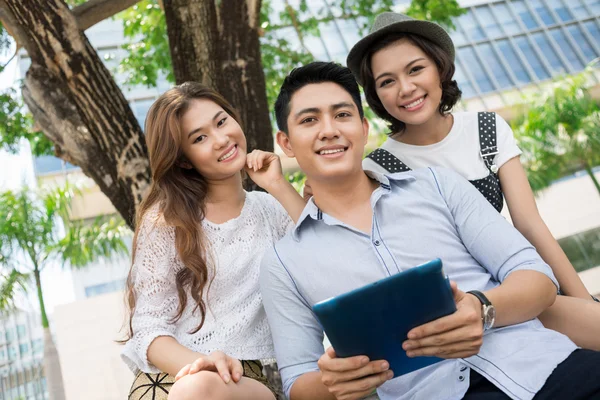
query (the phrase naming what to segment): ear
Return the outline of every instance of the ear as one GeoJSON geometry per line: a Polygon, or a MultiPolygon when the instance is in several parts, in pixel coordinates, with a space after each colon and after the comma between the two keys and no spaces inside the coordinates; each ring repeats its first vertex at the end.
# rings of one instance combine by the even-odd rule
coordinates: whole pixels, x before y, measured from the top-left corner
{"type": "Polygon", "coordinates": [[[363,117],[362,125],[363,127],[363,132],[364,144],[366,145],[368,141],[368,137],[370,126],[368,121],[366,117],[363,117]]]}
{"type": "Polygon", "coordinates": [[[282,131],[278,131],[276,136],[276,140],[278,144],[282,150],[288,157],[293,158],[295,157],[288,135],[284,132],[282,131]]]}

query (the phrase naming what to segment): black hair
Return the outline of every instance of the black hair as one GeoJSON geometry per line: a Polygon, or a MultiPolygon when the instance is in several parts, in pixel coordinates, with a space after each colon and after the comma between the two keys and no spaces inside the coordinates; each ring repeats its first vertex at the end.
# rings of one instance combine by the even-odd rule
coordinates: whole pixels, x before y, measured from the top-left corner
{"type": "Polygon", "coordinates": [[[358,109],[361,120],[364,115],[360,93],[358,85],[354,77],[349,69],[333,62],[313,62],[304,66],[293,69],[285,79],[282,85],[274,107],[278,129],[287,134],[288,130],[287,120],[289,116],[291,99],[295,92],[307,85],[329,82],[335,83],[339,85],[350,94],[358,109]]]}
{"type": "Polygon", "coordinates": [[[399,133],[405,130],[406,125],[389,114],[383,105],[377,94],[373,75],[371,67],[371,62],[373,54],[380,50],[401,39],[405,39],[421,49],[435,64],[438,70],[442,92],[442,97],[438,108],[439,114],[444,115],[450,111],[459,100],[462,94],[457,84],[456,80],[452,80],[455,70],[455,64],[449,53],[436,43],[420,35],[409,33],[398,32],[387,35],[371,45],[361,62],[360,75],[367,102],[373,111],[380,117],[388,122],[391,133],[399,133]]]}

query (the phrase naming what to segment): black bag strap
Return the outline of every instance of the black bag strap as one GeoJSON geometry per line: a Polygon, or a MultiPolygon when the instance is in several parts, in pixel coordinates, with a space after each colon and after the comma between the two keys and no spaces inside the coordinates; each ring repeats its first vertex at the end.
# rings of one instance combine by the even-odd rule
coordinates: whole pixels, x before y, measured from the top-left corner
{"type": "Polygon", "coordinates": [[[405,165],[404,163],[391,153],[386,150],[382,148],[378,148],[366,156],[390,173],[394,173],[401,172],[410,171],[410,168],[405,165]]]}
{"type": "Polygon", "coordinates": [[[478,126],[479,132],[480,154],[486,166],[493,174],[497,174],[498,168],[494,162],[494,157],[498,154],[497,141],[496,116],[494,112],[478,112],[478,126]]]}

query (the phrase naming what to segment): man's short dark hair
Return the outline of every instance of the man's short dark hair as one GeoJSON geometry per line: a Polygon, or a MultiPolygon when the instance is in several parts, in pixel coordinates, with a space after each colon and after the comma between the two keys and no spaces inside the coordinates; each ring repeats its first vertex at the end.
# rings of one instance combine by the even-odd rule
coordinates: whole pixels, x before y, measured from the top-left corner
{"type": "Polygon", "coordinates": [[[358,85],[354,77],[349,69],[333,62],[313,62],[304,66],[293,69],[285,79],[280,89],[280,92],[275,103],[275,112],[278,129],[287,134],[288,130],[287,120],[290,112],[290,105],[293,94],[305,86],[311,84],[316,84],[330,82],[335,83],[339,85],[350,94],[358,109],[361,120],[364,116],[360,93],[358,85]]]}

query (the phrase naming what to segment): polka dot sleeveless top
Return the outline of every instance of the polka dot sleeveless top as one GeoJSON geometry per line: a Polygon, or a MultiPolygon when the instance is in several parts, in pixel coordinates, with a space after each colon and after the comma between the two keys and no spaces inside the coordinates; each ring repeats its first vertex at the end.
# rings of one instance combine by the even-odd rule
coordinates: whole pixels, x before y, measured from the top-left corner
{"type": "MultiPolygon", "coordinates": [[[[498,169],[494,162],[494,158],[498,154],[496,128],[496,118],[494,112],[478,112],[478,121],[480,148],[480,154],[490,174],[483,178],[470,181],[484,196],[499,213],[503,207],[503,197],[499,179],[497,174],[498,169]]],[[[378,148],[367,156],[390,173],[405,172],[411,169],[391,153],[384,149],[378,148]]]]}

